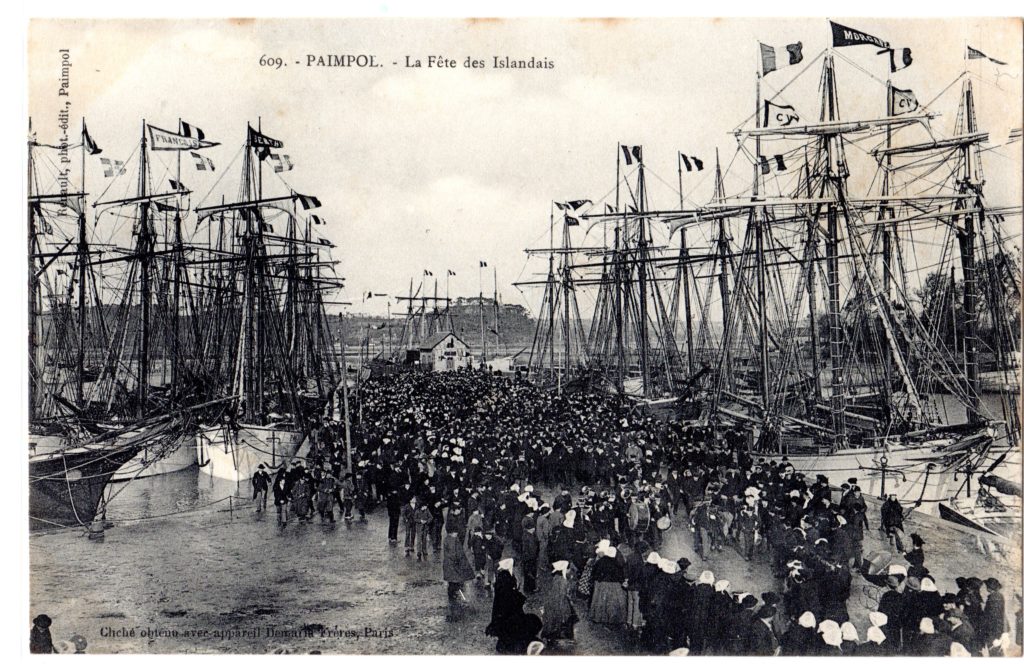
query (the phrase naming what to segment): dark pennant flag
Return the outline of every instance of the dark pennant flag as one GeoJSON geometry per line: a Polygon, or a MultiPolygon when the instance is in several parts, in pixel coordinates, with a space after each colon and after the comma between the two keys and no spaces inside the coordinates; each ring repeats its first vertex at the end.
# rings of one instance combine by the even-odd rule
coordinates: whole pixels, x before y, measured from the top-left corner
{"type": "Polygon", "coordinates": [[[579,226],[579,219],[568,215],[565,215],[565,222],[567,226],[579,226]]]}
{"type": "Polygon", "coordinates": [[[863,32],[830,21],[833,37],[833,47],[841,47],[871,44],[883,49],[890,49],[889,43],[879,38],[863,32]]]}
{"type": "Polygon", "coordinates": [[[995,64],[1000,65],[1006,65],[1007,63],[993,58],[974,48],[967,45],[967,55],[968,59],[986,59],[995,64]]]}
{"type": "Polygon", "coordinates": [[[283,142],[265,135],[256,130],[250,126],[248,129],[248,142],[251,147],[262,147],[278,149],[283,148],[283,142]]]}
{"type": "Polygon", "coordinates": [[[96,155],[101,153],[102,151],[89,134],[84,120],[83,119],[82,128],[82,143],[83,147],[89,155],[96,155]]]}

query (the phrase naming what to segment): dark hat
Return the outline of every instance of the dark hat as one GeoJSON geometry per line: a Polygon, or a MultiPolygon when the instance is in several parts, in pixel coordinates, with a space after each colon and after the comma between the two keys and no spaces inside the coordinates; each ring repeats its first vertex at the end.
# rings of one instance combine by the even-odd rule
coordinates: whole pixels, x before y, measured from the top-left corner
{"type": "Polygon", "coordinates": [[[771,591],[767,591],[769,592],[762,593],[761,598],[765,605],[777,605],[781,600],[779,595],[771,591]]]}
{"type": "Polygon", "coordinates": [[[774,617],[776,613],[776,607],[772,605],[766,605],[758,609],[755,615],[757,619],[769,619],[774,617]]]}
{"type": "Polygon", "coordinates": [[[258,465],[259,470],[260,469],[264,469],[265,467],[265,465],[261,463],[261,464],[258,465]]]}
{"type": "Polygon", "coordinates": [[[40,614],[33,619],[33,624],[37,627],[43,628],[47,628],[51,626],[52,622],[51,618],[45,614],[40,614]]]}
{"type": "Polygon", "coordinates": [[[995,578],[989,577],[984,583],[987,588],[991,591],[999,591],[1002,587],[1001,583],[995,578]]]}
{"type": "Polygon", "coordinates": [[[918,533],[912,533],[910,537],[914,545],[919,546],[924,546],[925,542],[918,533]]]}
{"type": "Polygon", "coordinates": [[[847,482],[851,485],[855,485],[859,482],[857,482],[857,478],[853,477],[849,478],[848,478],[847,482]]]}
{"type": "Polygon", "coordinates": [[[751,609],[758,605],[757,599],[752,595],[745,595],[740,602],[740,606],[745,609],[751,609]]]}
{"type": "Polygon", "coordinates": [[[676,562],[680,569],[685,571],[692,563],[689,559],[685,557],[680,557],[676,562]]]}

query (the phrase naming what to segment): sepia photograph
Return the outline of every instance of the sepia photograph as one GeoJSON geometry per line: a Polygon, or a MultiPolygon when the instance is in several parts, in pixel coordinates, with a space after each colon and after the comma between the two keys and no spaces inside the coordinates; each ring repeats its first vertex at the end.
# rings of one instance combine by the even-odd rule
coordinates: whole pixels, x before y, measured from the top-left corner
{"type": "Polygon", "coordinates": [[[13,359],[23,359],[19,434],[29,445],[24,497],[8,530],[26,546],[28,613],[17,614],[26,652],[37,654],[1021,657],[1022,647],[1021,331],[1024,23],[1020,17],[525,18],[379,16],[340,18],[31,18],[25,39],[27,149],[18,155],[26,206],[10,237],[20,317],[8,324],[13,359]]]}

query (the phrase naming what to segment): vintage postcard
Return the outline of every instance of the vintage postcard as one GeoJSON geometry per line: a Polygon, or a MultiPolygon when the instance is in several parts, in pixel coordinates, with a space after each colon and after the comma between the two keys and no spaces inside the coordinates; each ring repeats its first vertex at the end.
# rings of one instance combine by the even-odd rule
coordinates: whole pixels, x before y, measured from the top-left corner
{"type": "Polygon", "coordinates": [[[19,353],[27,353],[29,616],[31,653],[234,654],[899,656],[1020,656],[1022,635],[1021,504],[1022,22],[1019,18],[838,18],[747,19],[393,18],[307,19],[38,19],[29,24],[26,177],[27,325],[19,353]]]}

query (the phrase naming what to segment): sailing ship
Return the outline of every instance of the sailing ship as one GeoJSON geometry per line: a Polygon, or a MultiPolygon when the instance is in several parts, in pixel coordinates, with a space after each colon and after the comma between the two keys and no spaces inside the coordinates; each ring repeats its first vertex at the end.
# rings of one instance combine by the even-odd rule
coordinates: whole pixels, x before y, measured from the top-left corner
{"type": "MultiPolygon", "coordinates": [[[[197,222],[209,228],[209,256],[196,261],[202,268],[201,282],[207,293],[197,306],[211,325],[201,341],[204,374],[208,383],[216,386],[231,405],[198,429],[196,453],[202,472],[235,482],[249,478],[261,463],[273,468],[292,457],[318,423],[322,411],[331,409],[342,376],[334,350],[334,340],[327,321],[324,293],[343,287],[328,253],[334,245],[312,229],[324,221],[310,211],[321,206],[317,197],[297,193],[277,177],[286,190],[277,196],[264,193],[265,161],[291,164],[273,152],[284,144],[249,125],[242,153],[238,200],[196,207],[197,222]]],[[[285,169],[280,166],[273,168],[276,176],[285,169]]]]}
{"type": "MultiPolygon", "coordinates": [[[[140,454],[162,459],[172,455],[189,418],[187,412],[174,412],[148,398],[147,326],[139,326],[136,315],[146,316],[150,303],[145,285],[140,291],[138,274],[150,274],[139,266],[151,258],[145,195],[113,205],[134,205],[133,236],[139,240],[132,250],[90,242],[85,191],[85,156],[101,152],[89,135],[83,119],[80,145],[45,145],[30,135],[28,152],[29,354],[29,425],[30,525],[33,530],[89,524],[103,508],[105,487],[122,466],[140,454]],[[69,151],[81,150],[81,188],[71,191],[71,169],[53,169],[56,159],[69,164],[69,151]],[[102,265],[130,265],[118,289],[103,288],[102,265]],[[60,173],[44,185],[43,173],[60,173]],[[103,296],[116,296],[119,301],[112,306],[103,296]],[[97,258],[104,253],[122,254],[110,259],[97,258]]],[[[135,476],[148,470],[148,465],[131,468],[135,476]]]]}
{"type": "Polygon", "coordinates": [[[737,154],[724,174],[716,152],[711,201],[684,210],[683,171],[703,170],[703,161],[678,151],[679,210],[650,209],[643,146],[617,145],[615,201],[570,201],[552,206],[550,247],[530,252],[548,253],[547,279],[517,284],[545,286],[532,356],[531,378],[562,386],[576,378],[591,380],[648,404],[672,399],[677,415],[717,429],[739,425],[748,432],[750,450],[762,459],[791,465],[797,473],[827,475],[833,481],[855,480],[868,496],[897,495],[905,506],[944,517],[984,502],[989,513],[1006,512],[1020,525],[1019,496],[992,494],[1021,476],[1019,390],[1005,389],[995,409],[983,400],[982,357],[988,357],[998,375],[1011,371],[1020,348],[1019,263],[1002,230],[1007,218],[1020,217],[1020,205],[993,205],[986,200],[981,159],[989,134],[979,129],[971,75],[963,74],[952,135],[942,138],[935,113],[909,92],[883,80],[885,114],[852,121],[841,116],[837,62],[865,71],[834,45],[809,60],[785,86],[787,96],[762,94],[765,76],[776,69],[774,61],[757,73],[755,111],[736,128],[737,154]],[[814,64],[819,64],[817,118],[789,103],[814,64]],[[605,230],[602,246],[572,246],[571,230],[583,221],[605,230]],[[599,286],[589,332],[578,312],[577,288],[599,286]],[[752,175],[741,193],[727,195],[724,179],[749,165],[752,175]],[[914,244],[923,238],[937,249],[926,253],[914,244]],[[708,240],[705,246],[693,245],[693,234],[708,240]],[[660,243],[654,232],[658,225],[667,238],[660,243]],[[562,243],[553,240],[560,226],[562,243]]]}

